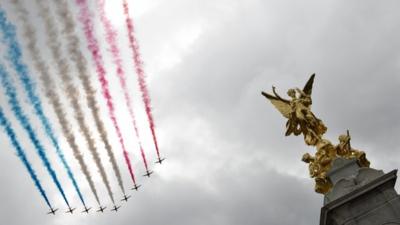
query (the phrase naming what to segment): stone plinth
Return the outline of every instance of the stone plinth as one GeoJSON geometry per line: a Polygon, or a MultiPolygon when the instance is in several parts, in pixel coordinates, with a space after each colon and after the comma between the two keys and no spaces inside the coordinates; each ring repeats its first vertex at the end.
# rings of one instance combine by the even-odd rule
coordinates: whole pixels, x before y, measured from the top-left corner
{"type": "Polygon", "coordinates": [[[355,160],[348,160],[339,158],[334,161],[331,171],[327,175],[333,185],[332,190],[325,195],[324,201],[324,205],[321,210],[320,225],[400,225],[400,197],[394,189],[397,176],[397,169],[385,174],[379,170],[368,168],[360,168],[355,160]]]}

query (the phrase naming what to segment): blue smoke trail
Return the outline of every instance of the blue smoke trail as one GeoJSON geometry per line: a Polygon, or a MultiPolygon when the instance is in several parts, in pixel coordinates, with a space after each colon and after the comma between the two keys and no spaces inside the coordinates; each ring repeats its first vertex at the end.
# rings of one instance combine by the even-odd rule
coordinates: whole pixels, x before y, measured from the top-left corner
{"type": "MultiPolygon", "coordinates": [[[[34,146],[44,165],[61,193],[64,200],[69,207],[69,203],[67,199],[55,172],[52,167],[47,157],[44,149],[33,129],[27,116],[23,113],[22,108],[18,101],[15,89],[9,79],[9,75],[6,72],[3,65],[0,64],[0,77],[1,83],[5,91],[8,98],[8,101],[11,106],[11,108],[16,117],[28,134],[30,139],[34,146]]],[[[0,18],[1,21],[1,15],[0,18]]]]}
{"type": "MultiPolygon", "coordinates": [[[[47,135],[50,139],[56,150],[56,152],[66,170],[68,175],[72,182],[83,204],[85,205],[84,200],[73,174],[61,150],[57,140],[47,118],[44,113],[40,100],[36,93],[35,84],[30,77],[26,65],[22,61],[22,56],[21,49],[17,41],[15,30],[15,26],[8,22],[4,12],[0,7],[0,29],[2,32],[2,42],[4,42],[8,48],[7,47],[8,58],[12,65],[16,71],[28,95],[28,97],[35,110],[37,116],[38,116],[44,127],[47,135]]],[[[53,181],[54,180],[64,199],[68,206],[69,204],[63,190],[54,173],[53,181]]],[[[42,160],[47,160],[44,152],[42,152],[44,159],[42,160]]],[[[14,89],[11,86],[10,89],[14,89]]],[[[47,169],[51,169],[50,167],[47,169]]]]}
{"type": "Polygon", "coordinates": [[[17,155],[21,160],[31,177],[35,185],[46,202],[49,208],[53,208],[52,207],[46,194],[35,172],[27,158],[25,153],[17,139],[16,135],[13,129],[12,128],[10,123],[5,116],[1,107],[0,108],[0,124],[4,129],[8,137],[11,142],[17,153],[17,155]]]}

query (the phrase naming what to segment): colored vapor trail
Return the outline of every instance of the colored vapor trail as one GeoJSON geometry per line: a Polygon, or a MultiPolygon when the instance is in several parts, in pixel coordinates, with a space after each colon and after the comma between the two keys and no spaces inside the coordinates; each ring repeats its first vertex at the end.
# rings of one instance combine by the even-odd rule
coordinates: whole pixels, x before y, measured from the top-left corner
{"type": "Polygon", "coordinates": [[[98,131],[107,151],[108,155],[119,182],[120,187],[122,187],[123,192],[125,192],[121,176],[119,172],[119,168],[105,128],[97,106],[97,101],[95,97],[95,91],[91,83],[86,59],[80,49],[80,45],[79,38],[76,36],[75,31],[76,29],[74,20],[68,6],[67,1],[63,0],[55,1],[58,15],[63,28],[62,27],[62,32],[67,43],[67,49],[69,53],[74,64],[78,71],[78,77],[82,83],[86,96],[86,100],[91,113],[94,119],[95,124],[98,131]]]}
{"type": "MultiPolygon", "coordinates": [[[[60,47],[61,45],[56,28],[48,7],[44,5],[43,1],[37,0],[36,2],[39,7],[41,16],[45,23],[47,38],[52,55],[56,63],[57,72],[61,77],[64,88],[64,92],[69,98],[75,112],[77,118],[83,117],[83,113],[78,101],[79,91],[73,84],[68,65],[65,58],[62,56],[60,47]]],[[[55,109],[56,115],[61,125],[62,131],[73,152],[74,157],[78,162],[82,171],[97,202],[100,206],[100,202],[97,191],[90,173],[79,148],[76,142],[76,139],[69,123],[61,106],[59,96],[54,92],[52,87],[55,87],[54,80],[52,80],[50,76],[42,78],[46,91],[46,95],[55,109]]],[[[36,53],[31,55],[37,55],[36,53]]],[[[46,72],[41,74],[47,74],[46,72]]]]}
{"type": "MultiPolygon", "coordinates": [[[[97,2],[101,21],[103,25],[104,29],[106,33],[106,39],[110,49],[113,58],[113,62],[116,67],[116,73],[118,76],[120,84],[123,90],[125,100],[131,119],[138,142],[140,149],[142,158],[146,171],[148,171],[148,167],[146,158],[142,144],[140,139],[139,130],[138,130],[134,112],[132,104],[132,101],[127,88],[125,72],[122,65],[122,60],[120,55],[120,51],[117,44],[117,34],[118,36],[116,29],[112,25],[110,21],[106,16],[105,9],[105,0],[98,0],[97,2]]],[[[111,117],[115,117],[114,108],[110,106],[111,117]]],[[[119,137],[122,143],[122,137],[119,137]]]]}
{"type": "MultiPolygon", "coordinates": [[[[48,66],[43,59],[37,46],[36,34],[35,30],[30,23],[28,17],[28,12],[21,4],[18,0],[13,1],[16,7],[19,19],[23,22],[23,30],[24,36],[28,41],[27,48],[33,62],[35,69],[39,72],[41,81],[43,82],[46,96],[49,100],[54,110],[59,121],[63,131],[66,135],[65,136],[67,137],[71,135],[70,126],[66,118],[64,109],[62,107],[58,93],[54,90],[55,84],[49,72],[48,66]]],[[[75,189],[82,203],[85,207],[85,202],[79,187],[69,165],[67,163],[65,158],[60,149],[59,148],[57,153],[64,167],[67,171],[68,176],[72,182],[75,189]]]]}
{"type": "MultiPolygon", "coordinates": [[[[65,37],[68,41],[67,48],[71,56],[71,59],[75,64],[78,70],[78,74],[86,93],[87,102],[95,120],[96,125],[99,130],[101,137],[107,148],[111,149],[104,126],[101,120],[94,94],[95,92],[90,82],[87,66],[87,63],[81,51],[80,52],[79,40],[74,33],[75,31],[75,24],[70,11],[67,2],[64,0],[59,1],[55,1],[57,7],[57,11],[63,24],[63,32],[65,37]]],[[[98,168],[104,184],[105,184],[107,191],[112,202],[114,202],[114,199],[110,184],[103,166],[97,151],[92,151],[96,148],[90,148],[93,157],[98,168]]]]}
{"type": "Polygon", "coordinates": [[[149,94],[145,78],[144,70],[142,65],[143,63],[139,50],[139,46],[136,37],[135,38],[134,26],[133,22],[129,14],[129,7],[127,1],[123,0],[123,5],[126,25],[128,32],[129,41],[133,56],[133,60],[135,65],[136,72],[138,77],[138,81],[141,93],[142,93],[142,99],[144,103],[145,109],[153,139],[154,144],[155,146],[158,159],[160,159],[160,155],[158,145],[158,143],[155,131],[154,119],[152,114],[151,103],[149,94]]]}
{"type": "Polygon", "coordinates": [[[136,183],[134,173],[128,153],[126,150],[120,129],[117,123],[114,113],[114,106],[111,95],[109,91],[108,82],[106,78],[105,69],[103,65],[103,61],[100,53],[100,49],[96,38],[94,33],[94,29],[93,24],[89,10],[87,0],[76,0],[76,2],[79,7],[80,14],[79,15],[79,19],[83,26],[84,33],[88,43],[88,48],[91,53],[96,66],[96,71],[98,75],[98,78],[101,84],[103,96],[106,100],[109,113],[120,142],[123,152],[124,157],[132,180],[135,185],[136,183]]]}
{"type": "MultiPolygon", "coordinates": [[[[35,86],[29,76],[27,67],[22,61],[22,56],[21,49],[16,39],[15,27],[7,21],[4,11],[0,8],[0,28],[2,35],[2,42],[6,44],[7,48],[7,57],[16,71],[28,95],[29,100],[34,107],[36,114],[45,126],[46,134],[51,138],[54,145],[58,147],[58,142],[56,141],[51,129],[48,121],[43,112],[41,102],[35,92],[35,86]]],[[[46,153],[42,145],[38,139],[26,115],[22,111],[22,109],[17,99],[16,92],[7,75],[5,74],[1,74],[1,82],[6,91],[7,96],[13,112],[21,124],[28,134],[39,156],[61,194],[66,204],[70,206],[62,187],[46,155],[46,153]]],[[[56,148],[58,154],[60,149],[56,148]]]]}
{"type": "MultiPolygon", "coordinates": [[[[25,153],[20,144],[13,129],[12,128],[10,123],[5,116],[1,107],[0,108],[0,123],[16,151],[17,155],[24,165],[28,172],[36,187],[45,201],[49,208],[53,208],[52,207],[47,196],[45,191],[42,186],[35,172],[27,158],[25,153]]],[[[4,66],[0,65],[0,73],[4,73],[3,67],[4,66]]]]}

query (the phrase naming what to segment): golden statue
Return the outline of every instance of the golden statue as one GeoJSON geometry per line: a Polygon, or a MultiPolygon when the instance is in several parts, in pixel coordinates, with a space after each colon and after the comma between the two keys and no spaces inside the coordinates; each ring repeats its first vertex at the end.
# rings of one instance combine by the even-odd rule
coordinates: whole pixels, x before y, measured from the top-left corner
{"type": "Polygon", "coordinates": [[[366,157],[366,156],[365,152],[361,151],[351,148],[350,139],[351,141],[351,136],[349,135],[349,131],[347,131],[347,134],[340,135],[338,139],[339,139],[339,143],[335,148],[337,155],[344,158],[348,159],[353,158],[357,158],[358,162],[358,164],[362,167],[369,167],[370,163],[366,157]]]}
{"type": "Polygon", "coordinates": [[[322,138],[327,129],[323,122],[313,114],[311,110],[312,100],[311,95],[315,74],[312,74],[302,91],[299,88],[289,89],[286,94],[292,99],[288,100],[283,98],[276,92],[276,88],[272,86],[273,95],[263,92],[262,93],[278,110],[288,120],[286,124],[286,136],[293,134],[297,136],[303,133],[305,144],[317,147],[317,151],[314,157],[307,153],[303,155],[302,160],[303,161],[309,164],[309,172],[311,177],[315,179],[315,191],[319,193],[325,194],[331,189],[332,185],[327,177],[327,173],[330,169],[334,159],[341,157],[348,159],[352,158],[356,158],[359,165],[363,167],[369,167],[370,162],[368,161],[364,152],[351,148],[350,142],[351,138],[347,130],[347,134],[339,136],[339,144],[335,146],[328,140],[322,138]]]}
{"type": "Polygon", "coordinates": [[[273,91],[274,95],[263,92],[262,93],[266,98],[270,100],[273,105],[280,111],[282,115],[288,119],[286,126],[286,136],[293,134],[297,136],[302,133],[304,135],[304,139],[307,145],[316,145],[326,131],[327,129],[323,122],[314,115],[311,111],[311,107],[312,101],[311,96],[313,83],[315,75],[314,73],[308,81],[302,91],[297,88],[293,89],[289,89],[287,93],[291,99],[289,100],[284,99],[276,93],[275,87],[273,87],[273,91]]]}

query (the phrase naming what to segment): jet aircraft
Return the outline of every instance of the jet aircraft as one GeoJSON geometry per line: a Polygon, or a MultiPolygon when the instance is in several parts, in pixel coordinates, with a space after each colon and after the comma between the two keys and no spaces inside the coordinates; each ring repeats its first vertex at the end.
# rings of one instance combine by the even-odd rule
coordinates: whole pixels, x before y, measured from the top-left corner
{"type": "Polygon", "coordinates": [[[87,208],[85,205],[85,209],[81,212],[83,213],[87,213],[88,215],[90,208],[91,210],[91,207],[87,208]]]}
{"type": "Polygon", "coordinates": [[[128,196],[124,194],[124,198],[120,200],[122,201],[126,201],[126,203],[131,196],[129,194],[128,196]]]}
{"type": "Polygon", "coordinates": [[[98,212],[102,212],[102,214],[107,207],[103,207],[101,205],[97,211],[98,212]]]}
{"type": "Polygon", "coordinates": [[[167,158],[161,158],[163,159],[159,158],[158,157],[158,161],[154,162],[157,163],[162,164],[162,162],[167,158]]]}
{"type": "Polygon", "coordinates": [[[77,208],[73,208],[69,207],[69,210],[64,213],[69,213],[73,214],[73,211],[77,208]]]}
{"type": "Polygon", "coordinates": [[[55,214],[58,209],[56,209],[50,208],[50,211],[46,214],[51,214],[55,215],[55,214]]]}
{"type": "Polygon", "coordinates": [[[132,187],[131,190],[136,190],[137,192],[140,186],[141,188],[141,185],[137,185],[135,182],[133,189],[132,187]]]}
{"type": "Polygon", "coordinates": [[[147,173],[142,176],[146,176],[150,178],[150,175],[153,174],[153,171],[146,170],[148,171],[145,172],[147,173]]]}
{"type": "Polygon", "coordinates": [[[117,206],[115,204],[113,209],[110,210],[113,211],[117,212],[118,210],[121,206],[117,206]]]}

